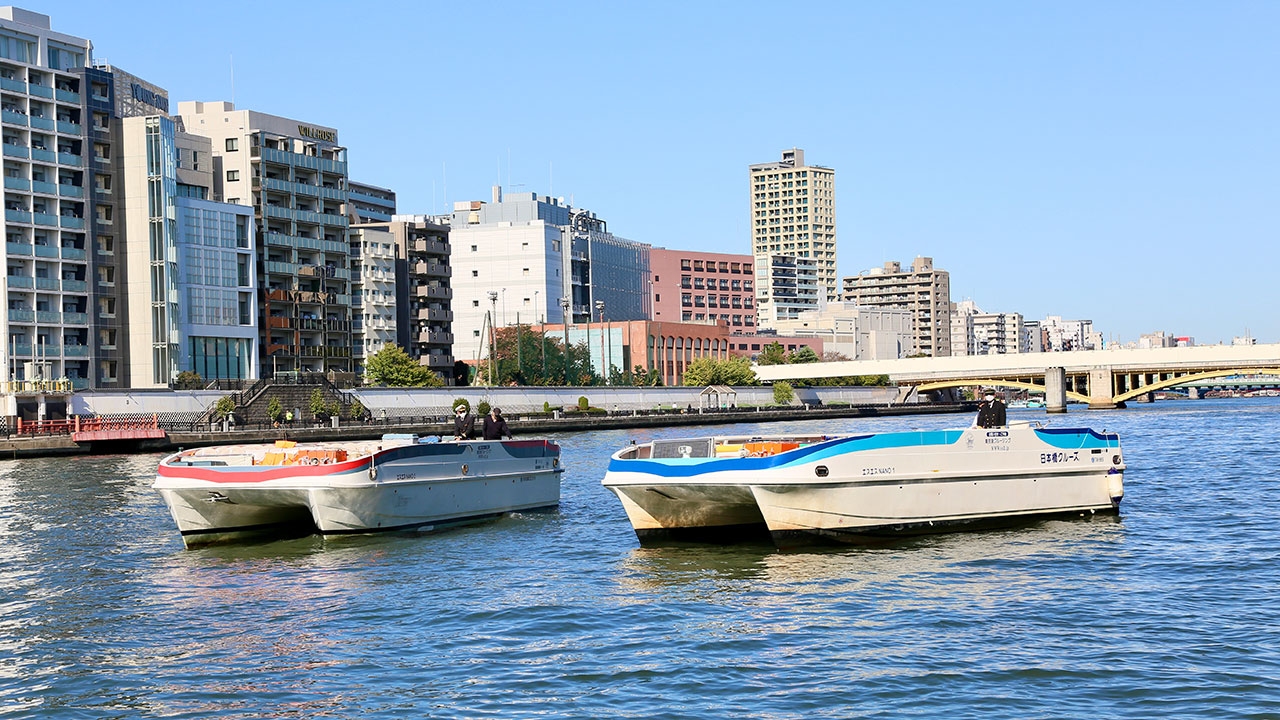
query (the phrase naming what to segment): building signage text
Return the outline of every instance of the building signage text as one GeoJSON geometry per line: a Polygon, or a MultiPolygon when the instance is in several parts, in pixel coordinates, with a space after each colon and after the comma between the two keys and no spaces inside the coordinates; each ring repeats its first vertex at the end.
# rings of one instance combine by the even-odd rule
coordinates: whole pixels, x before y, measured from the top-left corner
{"type": "Polygon", "coordinates": [[[298,127],[299,134],[303,137],[314,139],[324,142],[337,143],[337,133],[333,130],[328,130],[311,127],[299,124],[298,127]]]}
{"type": "Polygon", "coordinates": [[[168,98],[136,83],[133,83],[131,89],[132,96],[135,100],[159,109],[167,113],[169,110],[169,105],[168,98]]]}

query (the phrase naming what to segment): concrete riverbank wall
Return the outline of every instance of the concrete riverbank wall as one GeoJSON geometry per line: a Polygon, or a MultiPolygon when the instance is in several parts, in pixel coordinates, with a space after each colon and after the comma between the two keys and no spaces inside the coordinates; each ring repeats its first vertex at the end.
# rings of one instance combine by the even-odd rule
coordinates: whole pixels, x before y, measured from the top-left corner
{"type": "MultiPolygon", "coordinates": [[[[484,400],[508,413],[541,412],[545,403],[553,408],[577,407],[579,397],[586,397],[591,406],[609,410],[642,410],[699,407],[704,404],[701,387],[686,387],[573,386],[567,387],[505,387],[385,388],[357,388],[348,391],[377,417],[384,411],[389,417],[448,413],[454,399],[465,398],[473,407],[484,400]]],[[[223,391],[122,390],[79,393],[71,397],[68,414],[86,416],[141,414],[200,414],[227,393],[223,391]]],[[[795,402],[814,405],[841,403],[853,405],[883,405],[899,401],[898,387],[813,387],[795,389],[795,402]]],[[[719,397],[716,402],[740,407],[773,405],[772,386],[744,386],[733,388],[736,395],[719,397]]]]}
{"type": "MultiPolygon", "coordinates": [[[[386,433],[450,434],[452,425],[445,422],[388,423],[375,422],[349,423],[334,427],[295,426],[291,427],[224,430],[217,428],[185,432],[169,431],[164,438],[119,442],[76,443],[70,435],[15,436],[0,440],[0,459],[58,455],[172,451],[180,448],[207,445],[270,442],[279,439],[302,441],[331,441],[375,439],[386,433]]],[[[514,433],[524,437],[585,430],[663,428],[712,424],[765,423],[826,418],[834,420],[863,417],[973,413],[974,403],[880,406],[806,406],[742,408],[735,411],[658,413],[644,414],[637,410],[609,415],[581,415],[556,418],[541,415],[525,418],[513,416],[511,426],[514,433]]],[[[833,424],[832,432],[848,432],[851,428],[848,423],[833,424]]],[[[765,427],[760,432],[765,435],[770,431],[765,427]]]]}

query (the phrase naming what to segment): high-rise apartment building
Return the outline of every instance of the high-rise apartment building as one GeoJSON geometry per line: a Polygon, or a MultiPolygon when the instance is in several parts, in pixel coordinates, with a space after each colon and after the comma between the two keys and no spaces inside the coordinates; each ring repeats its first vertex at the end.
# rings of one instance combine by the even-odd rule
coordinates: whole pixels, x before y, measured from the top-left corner
{"type": "Polygon", "coordinates": [[[492,313],[495,326],[563,322],[566,306],[571,324],[603,319],[608,321],[643,320],[649,316],[650,246],[614,236],[594,213],[567,205],[560,199],[528,193],[511,194],[504,198],[499,188],[493,188],[492,202],[456,202],[449,236],[452,252],[455,327],[454,358],[474,363],[483,349],[482,330],[486,313],[492,313]]]}
{"type": "Polygon", "coordinates": [[[350,372],[352,367],[349,219],[346,215],[348,176],[345,147],[339,145],[337,129],[248,110],[237,110],[230,102],[183,102],[178,105],[183,130],[210,138],[212,144],[215,200],[253,206],[257,231],[258,284],[264,296],[259,310],[262,372],[267,376],[277,371],[350,372]]]}
{"type": "Polygon", "coordinates": [[[1095,331],[1091,320],[1064,320],[1062,316],[1047,316],[1042,322],[1044,338],[1044,351],[1049,352],[1103,349],[1103,336],[1101,332],[1095,331]]]}
{"type": "Polygon", "coordinates": [[[795,319],[803,312],[818,310],[826,304],[818,262],[810,258],[785,255],[764,254],[755,256],[755,276],[757,319],[757,326],[764,329],[774,329],[780,321],[795,319]]]}
{"type": "Polygon", "coordinates": [[[0,317],[6,343],[0,380],[70,379],[75,388],[87,387],[92,380],[93,347],[91,341],[91,234],[87,167],[90,153],[86,118],[84,72],[92,63],[92,45],[88,40],[52,31],[50,17],[13,7],[0,7],[0,125],[2,129],[6,282],[4,286],[6,313],[0,317]]]}
{"type": "Polygon", "coordinates": [[[396,293],[396,239],[386,227],[357,225],[351,227],[348,234],[350,245],[349,265],[351,278],[352,336],[352,355],[355,373],[364,374],[367,359],[386,347],[397,344],[398,315],[396,293]]]}
{"type": "Polygon", "coordinates": [[[352,181],[348,181],[348,214],[353,223],[365,223],[390,222],[396,213],[396,195],[394,191],[385,188],[352,181]]]}
{"type": "MultiPolygon", "coordinates": [[[[384,344],[397,344],[408,352],[410,356],[442,377],[447,383],[452,384],[454,377],[452,292],[450,259],[449,226],[439,224],[424,216],[397,215],[389,222],[355,226],[352,231],[385,233],[391,238],[394,254],[394,296],[395,314],[394,337],[389,343],[384,336],[377,339],[384,344]]],[[[368,329],[357,329],[362,330],[368,338],[368,329]]]]}
{"type": "Polygon", "coordinates": [[[951,355],[951,333],[949,275],[946,271],[934,268],[931,257],[917,257],[909,269],[904,270],[899,262],[886,262],[882,268],[874,268],[859,275],[843,278],[843,299],[864,306],[906,309],[912,311],[915,338],[912,353],[941,357],[951,355]]]}
{"type": "Polygon", "coordinates": [[[651,292],[653,320],[661,322],[700,322],[723,323],[739,332],[752,332],[755,328],[755,287],[754,260],[752,256],[655,248],[650,251],[651,292]]]}
{"type": "Polygon", "coordinates": [[[754,255],[785,255],[812,260],[817,268],[820,285],[827,301],[837,301],[839,291],[836,272],[836,231],[834,201],[834,169],[806,164],[803,149],[784,150],[779,161],[750,166],[752,249],[754,255]]]}

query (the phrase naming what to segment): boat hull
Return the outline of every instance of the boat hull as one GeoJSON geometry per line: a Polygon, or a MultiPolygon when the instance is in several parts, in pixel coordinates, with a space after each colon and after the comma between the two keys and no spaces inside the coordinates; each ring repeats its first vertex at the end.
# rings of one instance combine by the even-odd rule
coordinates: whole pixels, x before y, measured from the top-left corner
{"type": "Polygon", "coordinates": [[[331,466],[284,468],[254,471],[248,468],[209,469],[162,465],[155,487],[167,504],[187,547],[250,538],[286,534],[299,527],[327,536],[401,530],[434,530],[479,521],[512,512],[553,508],[559,504],[559,451],[538,453],[542,442],[530,443],[460,443],[402,447],[381,452],[372,457],[331,466]]]}
{"type": "MultiPolygon", "coordinates": [[[[898,433],[827,438],[769,457],[628,459],[627,450],[615,455],[603,484],[619,496],[641,543],[673,533],[696,534],[696,529],[715,529],[745,522],[761,524],[779,544],[792,544],[799,539],[858,541],[880,537],[995,526],[1041,517],[1117,512],[1123,493],[1123,464],[1118,437],[1085,430],[1043,430],[1027,427],[898,433]]],[[[697,448],[701,439],[682,445],[697,448]]]]}

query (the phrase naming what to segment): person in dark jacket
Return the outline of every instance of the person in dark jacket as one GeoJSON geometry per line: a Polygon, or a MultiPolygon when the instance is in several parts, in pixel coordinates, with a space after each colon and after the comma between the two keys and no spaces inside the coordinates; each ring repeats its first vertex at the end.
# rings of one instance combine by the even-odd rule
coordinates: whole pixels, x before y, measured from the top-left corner
{"type": "Polygon", "coordinates": [[[454,420],[455,431],[454,436],[455,440],[467,440],[475,438],[475,418],[470,413],[465,405],[459,404],[455,409],[455,422],[454,420]]]}
{"type": "Polygon", "coordinates": [[[1001,427],[1006,425],[1006,407],[1002,400],[995,396],[994,391],[987,390],[980,405],[976,423],[978,427],[986,428],[1001,427]]]}
{"type": "Polygon", "coordinates": [[[513,438],[508,426],[499,409],[495,407],[491,409],[490,414],[485,417],[483,423],[483,436],[485,440],[500,440],[504,437],[513,438]]]}

